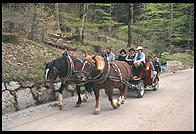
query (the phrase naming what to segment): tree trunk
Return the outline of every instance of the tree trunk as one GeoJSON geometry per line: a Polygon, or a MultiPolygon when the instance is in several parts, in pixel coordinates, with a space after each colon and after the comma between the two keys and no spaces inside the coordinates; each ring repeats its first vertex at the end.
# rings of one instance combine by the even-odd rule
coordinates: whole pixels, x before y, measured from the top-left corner
{"type": "MultiPolygon", "coordinates": [[[[112,13],[114,6],[113,7],[111,3],[110,6],[110,23],[112,19],[112,13]]],[[[111,39],[111,30],[112,26],[110,24],[109,29],[109,36],[111,39]]]]}
{"type": "Polygon", "coordinates": [[[60,31],[59,20],[59,16],[58,3],[55,3],[55,7],[56,15],[55,17],[56,21],[56,30],[59,31],[60,31]]]}
{"type": "Polygon", "coordinates": [[[83,9],[82,22],[82,26],[80,28],[79,34],[80,40],[83,44],[84,40],[84,25],[85,21],[87,18],[88,4],[89,3],[84,3],[83,7],[84,5],[83,9]]]}
{"type": "Polygon", "coordinates": [[[37,31],[36,33],[37,29],[36,31],[37,27],[37,20],[38,16],[37,9],[37,3],[34,3],[34,12],[33,19],[31,27],[31,32],[29,33],[29,37],[27,37],[31,40],[36,40],[36,39],[37,31]]]}
{"type": "Polygon", "coordinates": [[[133,40],[132,37],[132,32],[133,18],[133,4],[130,3],[129,5],[129,9],[128,22],[128,42],[127,47],[132,47],[133,40]]]}
{"type": "Polygon", "coordinates": [[[171,39],[172,34],[173,22],[173,4],[171,3],[170,16],[170,32],[168,33],[170,33],[169,37],[171,38],[169,38],[170,42],[170,46],[172,42],[172,37],[171,39]]]}
{"type": "Polygon", "coordinates": [[[192,16],[194,12],[194,11],[193,7],[190,13],[190,18],[189,29],[189,33],[188,44],[188,48],[192,48],[190,46],[190,40],[192,36],[191,37],[192,33],[191,31],[192,29],[192,16]]]}

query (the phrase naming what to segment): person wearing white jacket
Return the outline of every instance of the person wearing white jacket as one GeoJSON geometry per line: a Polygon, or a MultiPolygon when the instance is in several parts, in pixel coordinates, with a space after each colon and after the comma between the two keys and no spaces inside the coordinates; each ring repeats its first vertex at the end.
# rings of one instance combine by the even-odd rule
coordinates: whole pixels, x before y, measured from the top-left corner
{"type": "Polygon", "coordinates": [[[145,54],[143,52],[143,48],[140,46],[137,47],[137,52],[135,56],[132,69],[133,69],[133,75],[134,77],[132,78],[137,79],[141,72],[144,67],[144,66],[146,63],[145,58],[145,54]]]}

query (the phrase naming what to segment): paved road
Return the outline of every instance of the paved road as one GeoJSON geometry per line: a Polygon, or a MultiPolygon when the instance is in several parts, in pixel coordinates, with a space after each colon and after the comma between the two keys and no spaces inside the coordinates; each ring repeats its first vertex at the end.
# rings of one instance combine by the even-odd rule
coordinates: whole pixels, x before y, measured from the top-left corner
{"type": "MultiPolygon", "coordinates": [[[[53,130],[75,130],[73,131],[90,130],[94,131],[111,130],[117,131],[132,130],[136,131],[139,130],[143,131],[148,130],[152,131],[163,130],[182,131],[187,130],[194,131],[194,70],[183,71],[171,74],[165,74],[161,76],[160,81],[160,88],[156,91],[146,90],[145,94],[143,98],[137,98],[135,92],[128,92],[127,97],[124,104],[119,107],[119,109],[113,109],[110,104],[103,90],[101,90],[101,100],[100,98],[101,111],[99,115],[93,115],[93,113],[95,102],[94,96],[90,96],[88,102],[82,104],[80,108],[75,108],[76,96],[70,98],[64,99],[64,107],[61,111],[56,107],[49,107],[50,103],[34,107],[29,108],[12,114],[2,115],[2,131],[28,130],[37,131],[44,130],[48,131],[53,130]]],[[[119,93],[117,89],[115,92],[114,97],[118,97],[119,93]]]]}

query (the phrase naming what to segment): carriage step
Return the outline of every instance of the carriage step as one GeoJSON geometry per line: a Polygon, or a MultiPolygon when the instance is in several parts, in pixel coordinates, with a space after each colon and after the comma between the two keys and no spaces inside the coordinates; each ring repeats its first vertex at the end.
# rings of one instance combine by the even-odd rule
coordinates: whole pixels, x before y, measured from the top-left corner
{"type": "Polygon", "coordinates": [[[133,83],[140,82],[141,78],[137,78],[135,79],[130,79],[129,83],[130,82],[131,83],[135,82],[133,83]]]}

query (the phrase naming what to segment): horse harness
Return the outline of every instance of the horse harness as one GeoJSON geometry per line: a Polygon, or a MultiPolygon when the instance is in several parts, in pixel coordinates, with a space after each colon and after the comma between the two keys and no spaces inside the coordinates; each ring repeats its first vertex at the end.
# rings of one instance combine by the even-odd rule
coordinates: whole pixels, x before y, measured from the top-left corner
{"type": "MultiPolygon", "coordinates": [[[[73,76],[74,73],[75,75],[80,72],[84,72],[80,70],[78,71],[74,69],[75,65],[73,59],[68,55],[66,59],[67,61],[68,67],[67,71],[68,69],[67,74],[67,75],[61,79],[61,80],[65,82],[65,81],[69,81],[69,82],[74,84],[75,85],[80,86],[85,84],[89,82],[87,81],[88,82],[83,82],[79,84],[74,83],[70,81],[72,76],[73,76]]],[[[82,61],[80,59],[77,60],[82,61]]]]}
{"type": "Polygon", "coordinates": [[[65,77],[61,79],[64,81],[68,81],[72,75],[72,71],[74,68],[74,63],[70,56],[68,55],[66,59],[66,63],[68,64],[67,69],[67,73],[65,77]]]}
{"type": "Polygon", "coordinates": [[[134,85],[125,80],[123,80],[121,70],[117,64],[113,62],[107,62],[106,66],[107,64],[107,66],[101,74],[95,77],[90,79],[89,81],[94,82],[98,82],[98,84],[100,84],[104,83],[107,78],[108,78],[112,81],[120,82],[128,86],[134,86],[134,85]],[[118,77],[110,76],[109,74],[111,67],[113,68],[118,77]]]}
{"type": "Polygon", "coordinates": [[[107,78],[108,78],[113,81],[123,82],[125,80],[122,80],[122,75],[121,70],[116,63],[112,62],[109,62],[105,60],[106,66],[103,71],[103,72],[96,76],[97,77],[90,78],[90,80],[88,81],[93,82],[98,82],[98,84],[100,84],[104,83],[107,78]],[[118,77],[110,76],[109,73],[111,69],[111,67],[113,68],[118,77]],[[119,79],[120,77],[120,81],[119,79]]]}

